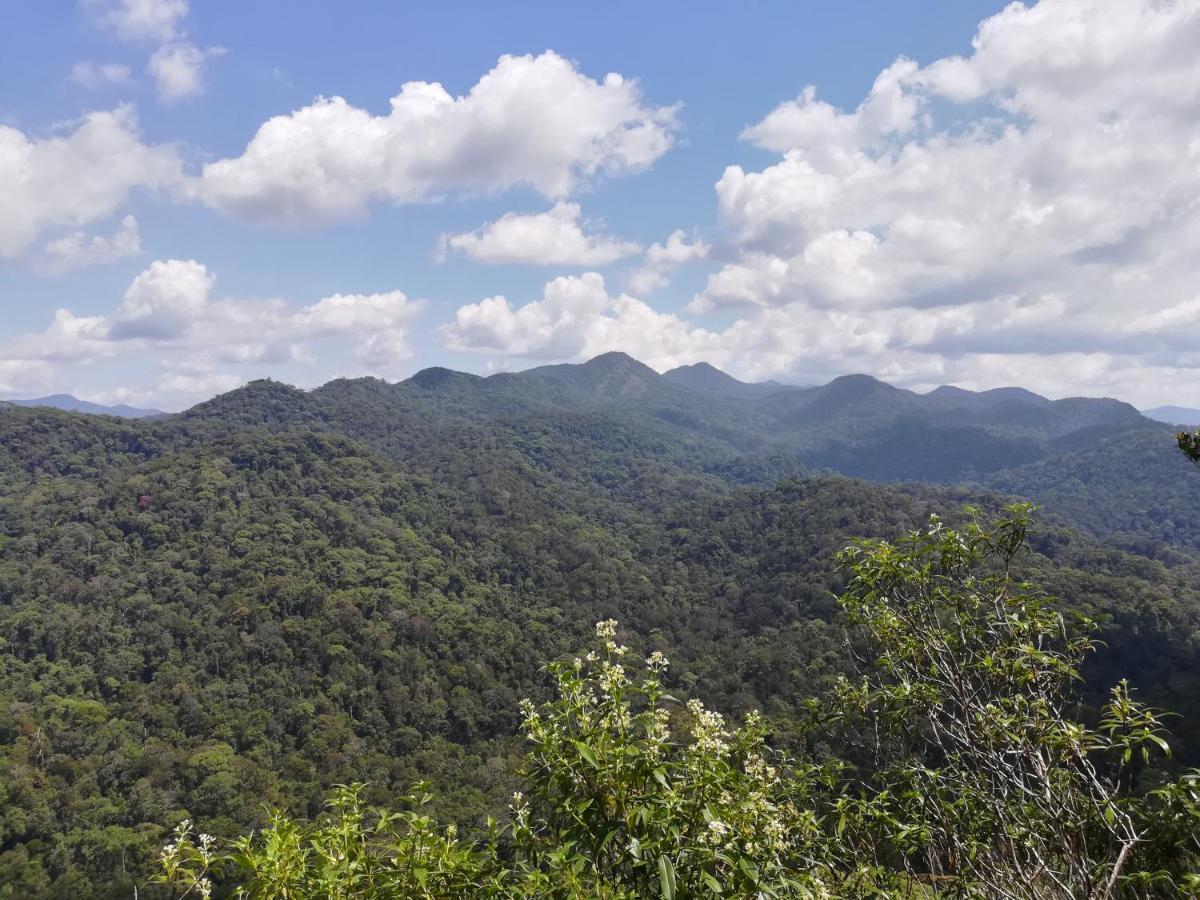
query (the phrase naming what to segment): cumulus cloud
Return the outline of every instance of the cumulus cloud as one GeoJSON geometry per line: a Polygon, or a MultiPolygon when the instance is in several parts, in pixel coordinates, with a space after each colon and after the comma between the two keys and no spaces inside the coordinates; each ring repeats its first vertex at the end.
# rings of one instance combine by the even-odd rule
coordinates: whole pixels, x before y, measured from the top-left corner
{"type": "MultiPolygon", "coordinates": [[[[693,312],[747,309],[747,322],[806,323],[848,315],[875,337],[857,368],[889,366],[902,378],[950,376],[970,381],[971,359],[995,376],[999,358],[1011,360],[1007,381],[1026,381],[1021,341],[1057,362],[1054,383],[1071,380],[1062,366],[1075,366],[1075,390],[1091,390],[1109,383],[1098,371],[1173,370],[1178,383],[1196,385],[1195,356],[1185,345],[1200,338],[1195,312],[1194,247],[1200,235],[1200,64],[1200,1],[1105,0],[1043,0],[1032,8],[1016,2],[980,24],[970,56],[942,58],[924,66],[903,57],[881,72],[867,96],[851,111],[831,106],[811,86],[745,130],[743,138],[782,156],[758,172],[730,165],[715,187],[731,256],[689,306],[693,312]],[[935,319],[962,332],[922,344],[907,321],[927,324],[935,319]]],[[[807,351],[801,342],[792,368],[804,368],[807,351]]]]}
{"type": "Polygon", "coordinates": [[[202,264],[192,260],[167,260],[154,262],[132,282],[114,316],[112,334],[114,338],[140,338],[167,339],[178,337],[191,328],[209,308],[209,295],[215,279],[202,264]]]}
{"type": "Polygon", "coordinates": [[[707,353],[718,352],[717,335],[670,314],[658,312],[644,302],[626,295],[610,296],[602,276],[592,271],[579,276],[562,276],[546,283],[541,298],[514,308],[504,296],[496,296],[458,308],[454,321],[441,329],[448,349],[550,361],[580,361],[610,350],[624,351],[655,367],[667,367],[693,361],[707,353]]]}
{"type": "Polygon", "coordinates": [[[1065,350],[1066,342],[1080,333],[1103,339],[1107,324],[1100,315],[1069,320],[1065,297],[1008,295],[958,306],[863,309],[817,308],[803,302],[760,308],[719,330],[708,330],[680,316],[663,313],[629,295],[610,296],[599,274],[554,279],[545,286],[541,298],[516,306],[501,295],[463,306],[441,331],[447,348],[499,357],[502,369],[515,360],[580,361],[609,350],[624,350],[659,370],[705,360],[749,381],[779,378],[796,383],[821,383],[841,374],[865,370],[894,383],[922,391],[947,382],[978,390],[1016,383],[1051,396],[1088,395],[1116,396],[1147,406],[1161,400],[1165,384],[1181,392],[1200,392],[1200,356],[1192,333],[1179,326],[1200,323],[1200,296],[1170,309],[1167,315],[1136,319],[1123,336],[1106,349],[1065,350]]]}
{"type": "Polygon", "coordinates": [[[202,49],[187,41],[176,41],[162,46],[152,54],[147,64],[147,70],[154,80],[159,100],[168,104],[201,94],[205,89],[203,68],[205,61],[224,52],[221,48],[202,49]]]}
{"type": "Polygon", "coordinates": [[[52,274],[60,274],[82,268],[110,263],[139,254],[141,250],[140,236],[137,219],[132,215],[126,215],[115,232],[110,235],[92,234],[82,231],[72,232],[49,242],[44,247],[37,266],[43,271],[52,274]]]}
{"type": "Polygon", "coordinates": [[[814,148],[819,151],[829,148],[879,148],[887,139],[914,131],[922,104],[909,87],[919,70],[917,63],[902,57],[879,74],[866,98],[853,113],[845,113],[817,98],[815,86],[807,86],[798,99],[781,104],[760,122],[744,130],[742,137],[766,149],[783,152],[795,147],[814,148]]]}
{"type": "Polygon", "coordinates": [[[52,376],[52,367],[46,363],[31,364],[24,360],[0,359],[0,393],[8,397],[24,398],[40,392],[44,386],[49,383],[52,376]]]}
{"type": "MultiPolygon", "coordinates": [[[[95,23],[126,41],[157,44],[146,65],[146,71],[154,82],[158,99],[165,104],[173,104],[204,92],[204,66],[208,60],[226,52],[220,47],[202,48],[189,41],[184,25],[190,9],[187,0],[83,0],[83,8],[95,23]]],[[[96,81],[109,70],[124,69],[120,75],[125,82],[129,80],[129,70],[125,66],[96,68],[90,63],[80,63],[73,68],[72,79],[96,81]]]]}
{"type": "Polygon", "coordinates": [[[671,273],[688,262],[707,258],[711,247],[694,235],[690,241],[683,230],[675,230],[664,243],[654,243],[646,250],[642,265],[633,271],[628,278],[628,288],[636,294],[649,294],[666,287],[671,273]]]}
{"type": "Polygon", "coordinates": [[[83,7],[95,23],[113,32],[124,40],[163,43],[175,38],[189,10],[188,0],[83,0],[83,7]]]}
{"type": "Polygon", "coordinates": [[[671,147],[676,127],[675,108],[647,105],[636,82],[613,73],[594,81],[561,56],[548,51],[539,56],[505,56],[464,96],[454,97],[438,83],[409,82],[392,99],[388,115],[376,116],[335,96],[264,123],[240,156],[206,164],[194,192],[210,206],[246,219],[285,226],[309,226],[363,216],[373,200],[401,204],[433,200],[448,193],[497,191],[524,185],[547,197],[561,198],[596,176],[625,174],[646,169],[671,147]]]}
{"type": "Polygon", "coordinates": [[[124,86],[132,83],[132,74],[130,68],[124,64],[114,63],[97,63],[90,61],[81,61],[73,66],[68,79],[73,83],[90,90],[98,90],[112,86],[124,86]]]}
{"type": "Polygon", "coordinates": [[[0,183],[6,187],[0,193],[0,258],[13,258],[23,253],[45,229],[82,226],[115,213],[136,189],[154,190],[175,185],[181,177],[180,161],[174,148],[168,145],[144,145],[139,139],[136,119],[131,109],[124,106],[113,111],[89,113],[65,136],[32,137],[11,126],[0,125],[0,183]]]}
{"type": "Polygon", "coordinates": [[[442,256],[448,251],[457,251],[478,262],[497,264],[517,263],[537,265],[580,266],[602,266],[642,251],[638,244],[607,235],[586,233],[581,222],[581,209],[578,204],[563,201],[556,204],[547,212],[534,214],[507,213],[500,218],[471,232],[442,236],[439,249],[442,256]]]}
{"type": "Polygon", "coordinates": [[[78,316],[66,309],[57,310],[50,325],[42,331],[18,336],[0,345],[0,358],[37,367],[89,364],[134,353],[152,351],[162,354],[164,364],[200,378],[242,377],[219,369],[223,366],[308,361],[315,358],[314,347],[331,341],[371,372],[386,373],[411,353],[407,340],[412,323],[424,305],[399,291],[368,294],[335,294],[301,307],[278,299],[214,298],[215,276],[202,264],[193,260],[156,260],[135,278],[114,310],[108,315],[78,316]]]}

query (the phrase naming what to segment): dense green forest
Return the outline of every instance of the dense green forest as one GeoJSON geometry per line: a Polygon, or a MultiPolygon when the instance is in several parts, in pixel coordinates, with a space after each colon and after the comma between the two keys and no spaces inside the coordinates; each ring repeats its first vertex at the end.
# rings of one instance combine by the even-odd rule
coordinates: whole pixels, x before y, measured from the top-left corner
{"type": "Polygon", "coordinates": [[[147,881],[172,830],[183,818],[223,840],[267,823],[270,808],[314,818],[333,784],[365,783],[364,799],[387,804],[428,780],[435,815],[474,835],[488,813],[505,817],[526,748],[519,701],[557,696],[545,663],[569,658],[588,642],[596,621],[618,619],[635,654],[666,653],[672,693],[736,716],[761,709],[780,753],[811,750],[805,703],[856,670],[844,612],[836,602],[851,576],[835,555],[855,538],[894,538],[938,515],[959,526],[968,503],[995,514],[1010,493],[1045,506],[1016,570],[1071,608],[1097,618],[1103,644],[1084,664],[1079,717],[1094,724],[1111,685],[1128,676],[1146,701],[1172,710],[1169,768],[1200,761],[1200,538],[1189,513],[1200,507],[1200,478],[1174,448],[1171,430],[1114,401],[1051,401],[1021,392],[911,394],[858,375],[815,389],[738,388],[701,371],[661,376],[629,358],[611,354],[585,364],[483,378],[431,369],[397,385],[372,379],[338,380],[311,392],[259,381],[174,416],[137,422],[39,409],[0,409],[0,897],[155,896],[147,881]]]}

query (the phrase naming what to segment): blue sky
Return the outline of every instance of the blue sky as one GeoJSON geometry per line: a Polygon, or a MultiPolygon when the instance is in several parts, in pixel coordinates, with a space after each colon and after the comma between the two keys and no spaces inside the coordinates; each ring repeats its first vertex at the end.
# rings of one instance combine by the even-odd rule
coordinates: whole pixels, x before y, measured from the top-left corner
{"type": "Polygon", "coordinates": [[[375,374],[395,380],[431,364],[485,372],[625,350],[660,369],[705,358],[743,377],[809,382],[861,370],[921,390],[945,382],[978,388],[1018,382],[1052,395],[1110,394],[1143,404],[1196,402],[1200,301],[1191,267],[1197,225],[1200,15],[1195,2],[1060,0],[1027,7],[965,2],[817,3],[402,4],[205,0],[14,0],[0,35],[0,192],[0,369],[0,397],[68,391],[87,398],[180,407],[258,376],[312,386],[339,375],[375,374]],[[423,83],[392,116],[390,100],[411,82],[423,83]]]}

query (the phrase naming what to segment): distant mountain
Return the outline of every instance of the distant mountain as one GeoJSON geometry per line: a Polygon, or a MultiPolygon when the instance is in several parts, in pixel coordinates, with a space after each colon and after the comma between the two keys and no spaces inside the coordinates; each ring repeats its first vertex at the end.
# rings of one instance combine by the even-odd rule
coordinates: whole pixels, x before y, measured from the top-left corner
{"type": "Polygon", "coordinates": [[[1166,405],[1142,411],[1142,415],[1154,420],[1171,424],[1191,426],[1200,426],[1200,409],[1166,405]]]}
{"type": "Polygon", "coordinates": [[[565,364],[544,366],[517,373],[521,380],[542,378],[584,390],[591,394],[612,398],[634,398],[643,396],[661,381],[661,376],[648,366],[622,352],[608,352],[581,364],[565,364]]]}
{"type": "Polygon", "coordinates": [[[761,391],[704,364],[661,374],[623,353],[607,353],[583,364],[552,365],[483,377],[440,368],[427,369],[398,384],[369,378],[339,379],[308,392],[270,381],[255,382],[190,409],[180,418],[210,422],[212,427],[253,426],[282,430],[313,428],[344,434],[406,464],[432,469],[440,479],[443,468],[463,465],[456,452],[471,446],[471,466],[501,467],[513,478],[532,479],[532,471],[555,474],[554,492],[570,492],[583,472],[612,499],[646,501],[661,474],[740,485],[764,485],[805,472],[833,472],[874,481],[981,484],[1033,499],[1103,532],[1138,532],[1180,545],[1200,547],[1200,529],[1176,518],[1172,527],[1146,519],[1157,509],[1200,506],[1200,479],[1180,479],[1170,426],[1144,417],[1131,405],[1108,398],[1049,399],[1015,386],[978,392],[947,386],[920,395],[865,375],[846,375],[821,386],[761,391]],[[1107,505],[1121,529],[1107,529],[1086,512],[1107,505]],[[1122,470],[1146,484],[1143,492],[1117,490],[1122,470]],[[1100,499],[1093,487],[1102,469],[1105,482],[1100,499]]]}
{"type": "Polygon", "coordinates": [[[56,394],[33,399],[20,399],[7,401],[15,405],[26,407],[49,407],[66,411],[98,415],[106,415],[124,418],[146,418],[165,415],[162,411],[154,409],[142,409],[123,404],[108,406],[85,401],[68,394],[56,394]]]}
{"type": "Polygon", "coordinates": [[[701,362],[691,365],[678,367],[663,374],[664,379],[692,390],[736,399],[759,398],[784,391],[800,390],[799,388],[776,381],[749,383],[739,380],[705,362],[701,362]]]}

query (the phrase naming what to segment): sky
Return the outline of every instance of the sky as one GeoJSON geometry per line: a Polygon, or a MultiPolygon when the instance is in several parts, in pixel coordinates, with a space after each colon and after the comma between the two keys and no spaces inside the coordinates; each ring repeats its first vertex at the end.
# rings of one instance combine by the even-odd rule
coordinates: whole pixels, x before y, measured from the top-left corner
{"type": "Polygon", "coordinates": [[[484,374],[623,351],[660,370],[705,360],[743,379],[810,384],[861,371],[907,388],[1024,386],[1050,396],[1115,396],[1143,407],[1200,401],[1200,0],[1044,0],[1036,4],[933,0],[838,2],[395,3],[383,0],[5,0],[0,40],[0,398],[54,394],[176,410],[259,377],[311,388],[336,377],[370,375],[397,381],[433,364],[484,374]]]}

